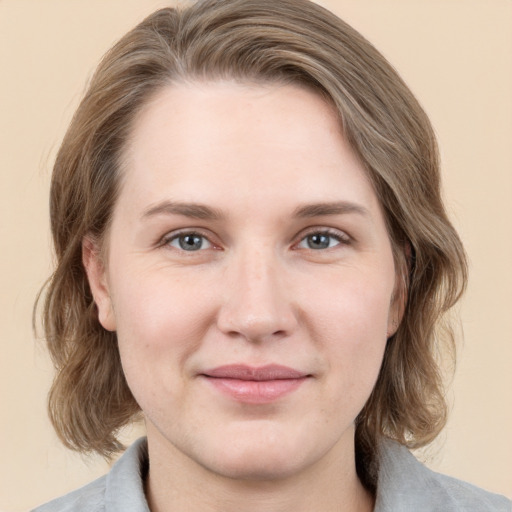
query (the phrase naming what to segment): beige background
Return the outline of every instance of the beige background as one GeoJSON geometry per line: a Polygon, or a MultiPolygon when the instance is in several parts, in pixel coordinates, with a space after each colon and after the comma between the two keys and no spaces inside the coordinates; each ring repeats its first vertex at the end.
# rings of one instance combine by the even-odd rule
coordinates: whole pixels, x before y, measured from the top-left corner
{"type": "MultiPolygon", "coordinates": [[[[429,455],[434,468],[512,497],[512,28],[512,0],[327,0],[323,2],[367,36],[399,70],[429,113],[440,139],[444,167],[446,204],[465,241],[471,263],[471,279],[468,294],[460,308],[465,338],[450,396],[454,404],[448,429],[429,455]]],[[[102,474],[109,467],[96,459],[84,460],[60,447],[46,419],[45,397],[52,374],[42,342],[35,340],[31,330],[31,308],[35,294],[51,270],[47,209],[47,194],[52,158],[87,81],[100,56],[113,42],[142,17],[167,2],[151,0],[0,0],[0,307],[1,345],[0,368],[0,510],[20,511],[61,494],[102,474]]],[[[125,433],[128,440],[140,434],[137,429],[125,433]]]]}

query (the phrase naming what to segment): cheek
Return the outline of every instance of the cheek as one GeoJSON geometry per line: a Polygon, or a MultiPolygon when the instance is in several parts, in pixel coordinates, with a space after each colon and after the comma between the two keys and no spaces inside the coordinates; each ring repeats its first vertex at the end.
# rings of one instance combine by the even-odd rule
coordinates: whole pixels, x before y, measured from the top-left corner
{"type": "Polygon", "coordinates": [[[212,302],[207,295],[201,293],[187,281],[175,277],[166,277],[166,272],[133,272],[130,279],[124,279],[120,276],[114,283],[113,303],[117,326],[117,334],[122,363],[128,379],[147,380],[151,381],[158,377],[158,372],[162,371],[168,374],[160,381],[165,382],[180,378],[183,366],[192,353],[197,350],[210,324],[213,313],[212,302]]]}
{"type": "Polygon", "coordinates": [[[388,319],[390,311],[394,285],[392,267],[390,273],[376,272],[371,269],[354,270],[350,269],[345,272],[333,273],[329,280],[323,279],[323,287],[315,286],[309,286],[304,289],[303,302],[306,310],[317,328],[326,330],[334,341],[339,337],[343,338],[346,343],[363,348],[365,344],[373,345],[372,340],[378,341],[386,337],[388,319]]]}
{"type": "Polygon", "coordinates": [[[322,295],[310,292],[307,296],[310,308],[307,317],[312,339],[317,341],[317,346],[328,368],[329,384],[335,399],[339,399],[338,393],[358,397],[359,402],[364,402],[371,391],[378,375],[387,341],[388,318],[393,287],[389,280],[381,276],[380,280],[371,278],[350,280],[346,279],[331,283],[322,295]]]}

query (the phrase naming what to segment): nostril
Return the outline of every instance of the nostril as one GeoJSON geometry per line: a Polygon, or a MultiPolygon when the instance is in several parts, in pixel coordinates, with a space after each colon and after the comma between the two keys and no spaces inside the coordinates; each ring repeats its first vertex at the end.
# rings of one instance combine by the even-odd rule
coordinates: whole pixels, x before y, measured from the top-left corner
{"type": "Polygon", "coordinates": [[[272,331],[258,330],[241,329],[239,330],[233,330],[225,331],[225,335],[232,339],[244,339],[250,342],[255,343],[259,343],[269,341],[276,341],[286,337],[288,335],[286,330],[281,329],[273,332],[272,331]]]}
{"type": "Polygon", "coordinates": [[[244,288],[245,292],[236,291],[219,307],[216,320],[217,328],[231,339],[242,338],[254,342],[266,340],[279,340],[290,335],[296,329],[298,322],[298,317],[295,309],[285,296],[280,295],[275,287],[270,288],[267,286],[258,294],[254,288],[244,288]],[[262,295],[264,291],[268,292],[271,288],[273,292],[262,295]]]}

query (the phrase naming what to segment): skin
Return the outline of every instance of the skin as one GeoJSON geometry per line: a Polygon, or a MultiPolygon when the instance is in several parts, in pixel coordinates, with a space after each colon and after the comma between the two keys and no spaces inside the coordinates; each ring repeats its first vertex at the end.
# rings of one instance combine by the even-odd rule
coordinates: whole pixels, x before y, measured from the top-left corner
{"type": "Polygon", "coordinates": [[[138,115],[124,157],[122,186],[107,239],[106,263],[99,247],[86,237],[83,246],[84,261],[103,327],[117,332],[122,363],[130,387],[146,418],[150,460],[146,491],[151,510],[291,511],[372,510],[374,501],[357,479],[354,458],[354,421],[369,396],[377,378],[387,339],[395,330],[402,311],[394,299],[397,282],[391,246],[379,202],[356,155],[344,139],[332,108],[317,94],[296,86],[212,82],[169,86],[158,93],[138,115]],[[200,375],[207,369],[235,363],[256,367],[279,363],[308,375],[296,390],[268,403],[245,403],[219,391],[200,375]],[[182,245],[195,240],[194,250],[183,250],[182,245]]]}

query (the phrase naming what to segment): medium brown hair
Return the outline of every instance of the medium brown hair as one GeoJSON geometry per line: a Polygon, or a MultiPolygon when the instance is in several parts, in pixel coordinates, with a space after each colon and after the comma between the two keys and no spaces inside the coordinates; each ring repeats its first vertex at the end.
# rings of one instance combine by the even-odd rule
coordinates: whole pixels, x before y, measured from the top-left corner
{"type": "Polygon", "coordinates": [[[359,472],[365,482],[381,436],[388,436],[410,447],[420,447],[431,441],[445,424],[446,410],[438,354],[447,347],[450,355],[454,340],[449,326],[440,329],[442,317],[460,297],[466,282],[466,261],[461,243],[446,215],[441,199],[438,154],[434,133],[425,113],[393,68],[365,38],[333,14],[306,0],[201,0],[181,9],[167,8],[155,12],[123,37],[103,58],[73,119],[56,158],[51,185],[51,226],[58,265],[46,288],[43,322],[47,343],[57,371],[49,397],[49,413],[59,437],[70,448],[85,452],[93,450],[106,456],[122,448],[115,434],[138,414],[139,408],[127,385],[120,362],[116,336],[101,327],[82,261],[82,241],[86,235],[101,241],[106,232],[117,197],[123,153],[135,116],[157,91],[176,82],[225,79],[298,84],[318,92],[337,108],[343,133],[364,164],[383,210],[394,251],[396,266],[402,274],[407,299],[404,316],[395,335],[389,339],[378,381],[356,424],[356,444],[359,472]]]}

